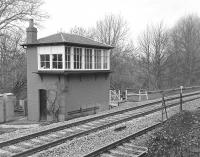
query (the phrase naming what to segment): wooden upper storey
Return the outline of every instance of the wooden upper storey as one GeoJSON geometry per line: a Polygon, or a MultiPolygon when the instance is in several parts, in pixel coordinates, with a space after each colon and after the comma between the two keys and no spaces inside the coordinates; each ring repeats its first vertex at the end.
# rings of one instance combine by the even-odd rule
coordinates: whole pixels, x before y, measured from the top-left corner
{"type": "Polygon", "coordinates": [[[70,46],[64,45],[60,45],[58,46],[39,46],[37,47],[38,65],[38,71],[61,71],[65,70],[66,71],[78,71],[89,70],[93,71],[100,70],[110,70],[110,50],[104,49],[88,48],[84,47],[70,46]]]}

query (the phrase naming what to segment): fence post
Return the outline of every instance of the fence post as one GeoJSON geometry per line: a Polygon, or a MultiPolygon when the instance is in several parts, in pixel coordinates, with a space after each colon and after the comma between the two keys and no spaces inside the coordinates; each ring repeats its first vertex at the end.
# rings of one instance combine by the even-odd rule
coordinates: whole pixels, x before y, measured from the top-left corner
{"type": "Polygon", "coordinates": [[[141,93],[139,89],[139,101],[141,101],[141,93]]]}
{"type": "Polygon", "coordinates": [[[148,101],[148,91],[145,91],[146,97],[148,101]]]}
{"type": "Polygon", "coordinates": [[[182,110],[182,92],[183,86],[180,86],[180,113],[182,110]]]}
{"type": "Polygon", "coordinates": [[[163,113],[164,114],[163,112],[165,112],[166,119],[168,119],[168,117],[166,107],[164,95],[164,93],[162,93],[162,121],[163,123],[164,119],[163,113]]]}
{"type": "Polygon", "coordinates": [[[118,93],[119,101],[121,101],[121,91],[119,89],[118,93]]]}

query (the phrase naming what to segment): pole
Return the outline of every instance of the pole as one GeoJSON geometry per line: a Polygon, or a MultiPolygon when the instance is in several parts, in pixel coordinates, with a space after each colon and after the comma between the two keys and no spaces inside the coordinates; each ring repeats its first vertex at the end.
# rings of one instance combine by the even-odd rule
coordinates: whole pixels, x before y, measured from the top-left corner
{"type": "Polygon", "coordinates": [[[139,101],[141,101],[141,91],[139,89],[139,101]]]}
{"type": "Polygon", "coordinates": [[[125,99],[127,102],[128,97],[127,99],[127,95],[128,93],[126,88],[125,93],[125,99]]]}
{"type": "Polygon", "coordinates": [[[167,111],[165,101],[164,94],[163,96],[163,102],[165,111],[166,119],[168,119],[167,111]]]}
{"type": "Polygon", "coordinates": [[[145,91],[146,97],[148,101],[148,93],[149,92],[145,91]]]}
{"type": "Polygon", "coordinates": [[[121,100],[121,91],[119,89],[118,94],[118,98],[120,102],[121,100]]]}
{"type": "Polygon", "coordinates": [[[168,119],[168,117],[166,107],[164,95],[164,93],[162,93],[162,123],[164,119],[164,118],[163,114],[164,116],[164,111],[165,113],[166,119],[168,119]]]}

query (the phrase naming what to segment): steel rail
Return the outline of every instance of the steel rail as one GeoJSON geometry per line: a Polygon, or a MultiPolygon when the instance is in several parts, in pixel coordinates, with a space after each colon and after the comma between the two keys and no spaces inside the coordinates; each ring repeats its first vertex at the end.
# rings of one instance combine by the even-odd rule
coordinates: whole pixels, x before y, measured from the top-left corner
{"type": "MultiPolygon", "coordinates": [[[[0,148],[3,147],[18,143],[23,141],[32,139],[39,136],[50,134],[50,133],[62,130],[82,124],[94,121],[95,120],[96,120],[108,117],[108,116],[112,116],[135,110],[142,108],[148,107],[154,105],[161,103],[162,103],[162,100],[157,100],[152,102],[143,104],[139,106],[133,107],[128,108],[117,111],[94,117],[76,122],[73,123],[60,126],[46,130],[40,131],[36,133],[31,134],[20,137],[5,141],[1,142],[0,143],[0,148]]],[[[196,93],[192,93],[184,95],[183,96],[183,97],[187,97],[196,95],[200,94],[200,92],[194,92],[196,93]]],[[[174,100],[179,99],[179,96],[175,96],[175,97],[166,98],[165,101],[170,101],[174,100]]]]}
{"type": "MultiPolygon", "coordinates": [[[[163,107],[158,107],[158,108],[151,110],[138,114],[125,118],[118,120],[115,121],[110,123],[99,126],[96,127],[89,130],[80,132],[76,134],[74,134],[70,136],[64,137],[60,139],[53,141],[49,143],[43,144],[41,145],[17,154],[16,154],[11,157],[23,157],[28,156],[41,151],[58,145],[67,141],[67,140],[71,140],[75,138],[76,136],[76,138],[84,135],[87,134],[94,132],[98,130],[102,130],[102,129],[110,127],[124,122],[127,121],[148,115],[155,112],[159,111],[163,109],[163,107]]],[[[175,103],[167,105],[166,108],[170,108],[179,105],[180,102],[175,102],[175,103]]],[[[189,100],[184,100],[183,103],[191,101],[198,99],[200,99],[200,97],[195,97],[197,98],[187,99],[189,100]]]]}
{"type": "Polygon", "coordinates": [[[94,152],[91,152],[83,156],[84,157],[94,157],[99,156],[99,155],[108,151],[112,149],[118,147],[116,146],[122,145],[122,144],[130,141],[130,140],[142,135],[157,128],[158,127],[159,127],[164,123],[158,122],[160,123],[157,123],[151,126],[138,131],[137,132],[125,137],[125,138],[119,140],[111,143],[105,146],[93,151],[94,152]]]}

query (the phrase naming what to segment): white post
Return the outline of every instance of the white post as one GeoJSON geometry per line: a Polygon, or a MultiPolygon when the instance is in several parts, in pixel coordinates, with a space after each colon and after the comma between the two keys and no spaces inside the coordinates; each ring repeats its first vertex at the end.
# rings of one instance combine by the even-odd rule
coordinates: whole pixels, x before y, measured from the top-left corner
{"type": "Polygon", "coordinates": [[[141,101],[141,91],[139,89],[139,101],[141,101]]]}
{"type": "Polygon", "coordinates": [[[74,47],[71,47],[70,61],[70,69],[73,70],[74,68],[74,47]]]}
{"type": "Polygon", "coordinates": [[[128,99],[128,94],[127,96],[128,92],[126,88],[125,92],[125,96],[126,102],[128,99]]]}
{"type": "Polygon", "coordinates": [[[50,54],[50,69],[53,69],[53,56],[54,55],[50,54]]]}
{"type": "Polygon", "coordinates": [[[85,69],[85,48],[82,48],[82,68],[80,69],[85,69]]]}
{"type": "Polygon", "coordinates": [[[95,61],[94,54],[94,49],[92,49],[92,69],[95,69],[95,63],[94,65],[95,61]]]}
{"type": "Polygon", "coordinates": [[[181,90],[183,90],[183,86],[180,86],[180,89],[181,95],[183,91],[181,90]]]}
{"type": "Polygon", "coordinates": [[[62,69],[66,70],[64,69],[66,69],[65,64],[65,48],[64,46],[64,50],[62,54],[62,69]]]}
{"type": "Polygon", "coordinates": [[[121,94],[120,89],[118,93],[119,99],[121,102],[121,94]]]}
{"type": "Polygon", "coordinates": [[[148,93],[149,92],[145,91],[147,100],[148,100],[148,93]]]}
{"type": "Polygon", "coordinates": [[[104,65],[103,60],[103,56],[104,50],[99,51],[101,52],[101,70],[103,70],[103,63],[104,65]]]}

